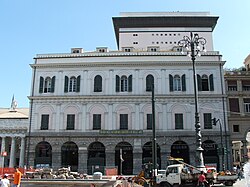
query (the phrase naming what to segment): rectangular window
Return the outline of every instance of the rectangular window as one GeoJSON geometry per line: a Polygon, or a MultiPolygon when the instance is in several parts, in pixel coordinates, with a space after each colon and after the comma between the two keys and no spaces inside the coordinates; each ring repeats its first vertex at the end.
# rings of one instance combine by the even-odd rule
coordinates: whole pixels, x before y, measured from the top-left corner
{"type": "Polygon", "coordinates": [[[204,120],[204,129],[212,129],[212,114],[210,113],[205,113],[203,114],[204,120]]]}
{"type": "Polygon", "coordinates": [[[245,98],[243,99],[244,103],[244,112],[246,113],[250,113],[250,98],[245,98]]]}
{"type": "Polygon", "coordinates": [[[250,103],[244,103],[244,112],[246,113],[250,113],[250,103]]]}
{"type": "Polygon", "coordinates": [[[233,125],[233,132],[239,132],[239,125],[233,125]]]}
{"type": "Polygon", "coordinates": [[[178,113],[176,114],[175,115],[175,129],[183,129],[183,114],[178,113]]]}
{"type": "Polygon", "coordinates": [[[100,130],[101,128],[101,114],[93,114],[93,130],[100,130]]]}
{"type": "Polygon", "coordinates": [[[229,98],[229,107],[231,112],[235,112],[239,113],[240,112],[239,107],[239,102],[238,98],[229,98]]]}
{"type": "Polygon", "coordinates": [[[73,114],[68,114],[67,117],[67,125],[66,130],[74,130],[75,128],[75,115],[73,114]]]}
{"type": "Polygon", "coordinates": [[[49,115],[47,114],[43,114],[41,117],[41,128],[39,129],[44,130],[48,130],[49,122],[49,115]]]}
{"type": "Polygon", "coordinates": [[[152,114],[147,114],[147,130],[152,130],[152,114]]]}
{"type": "Polygon", "coordinates": [[[120,114],[120,128],[121,130],[128,129],[128,114],[120,114]]]}

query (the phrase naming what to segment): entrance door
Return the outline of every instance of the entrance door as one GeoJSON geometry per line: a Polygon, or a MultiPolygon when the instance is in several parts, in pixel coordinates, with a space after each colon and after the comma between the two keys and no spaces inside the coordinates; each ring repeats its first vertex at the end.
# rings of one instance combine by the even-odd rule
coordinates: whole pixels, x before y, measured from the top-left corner
{"type": "Polygon", "coordinates": [[[129,175],[133,174],[133,150],[132,145],[126,142],[121,142],[116,146],[115,151],[115,165],[118,166],[118,174],[122,174],[129,175]]]}
{"type": "Polygon", "coordinates": [[[187,144],[183,141],[179,140],[179,141],[174,142],[171,147],[171,156],[175,158],[181,158],[185,161],[184,162],[189,164],[190,162],[189,152],[189,148],[187,144]]]}
{"type": "Polygon", "coordinates": [[[64,143],[61,149],[61,154],[62,164],[61,162],[62,167],[71,167],[71,171],[77,171],[78,169],[78,146],[73,142],[69,141],[69,142],[64,143]]]}
{"type": "Polygon", "coordinates": [[[97,171],[102,172],[104,175],[105,165],[105,146],[100,142],[94,142],[90,144],[88,148],[88,160],[87,164],[88,174],[92,174],[97,171]]]}

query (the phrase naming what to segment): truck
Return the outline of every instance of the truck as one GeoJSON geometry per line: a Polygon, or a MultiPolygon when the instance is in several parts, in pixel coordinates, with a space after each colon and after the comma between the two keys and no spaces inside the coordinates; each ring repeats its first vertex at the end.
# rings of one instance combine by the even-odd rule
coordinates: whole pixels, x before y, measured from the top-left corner
{"type": "MultiPolygon", "coordinates": [[[[182,163],[178,164],[175,164],[167,166],[165,173],[157,175],[155,181],[157,185],[157,186],[164,187],[170,187],[191,186],[195,186],[197,185],[199,176],[201,172],[200,168],[197,168],[187,164],[182,163]]],[[[233,174],[229,175],[218,175],[217,172],[207,172],[207,174],[205,170],[206,176],[206,178],[210,185],[211,184],[215,184],[222,183],[227,186],[232,186],[235,182],[236,181],[238,176],[233,174]]]]}
{"type": "Polygon", "coordinates": [[[222,183],[226,186],[233,186],[233,184],[237,181],[238,177],[236,174],[229,174],[225,175],[216,175],[214,180],[213,183],[216,184],[222,183]]]}

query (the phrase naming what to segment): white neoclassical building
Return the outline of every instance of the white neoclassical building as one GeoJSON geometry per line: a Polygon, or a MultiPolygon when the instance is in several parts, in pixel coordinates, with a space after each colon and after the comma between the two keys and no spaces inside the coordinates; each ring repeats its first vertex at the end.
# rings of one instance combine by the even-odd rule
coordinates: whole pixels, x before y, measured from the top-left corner
{"type": "Polygon", "coordinates": [[[181,157],[190,164],[195,164],[196,140],[194,112],[195,113],[193,75],[191,58],[179,52],[178,41],[194,32],[207,39],[206,52],[196,59],[196,66],[198,86],[199,109],[201,125],[203,154],[206,165],[215,165],[220,168],[223,162],[230,167],[230,152],[225,157],[224,162],[217,149],[221,143],[228,149],[230,137],[228,131],[226,101],[223,72],[223,66],[225,62],[218,51],[214,51],[212,34],[218,18],[206,12],[158,12],[156,13],[123,13],[117,17],[113,17],[113,21],[118,50],[110,50],[106,47],[97,47],[95,51],[85,51],[81,48],[72,48],[70,53],[39,54],[34,57],[35,61],[31,66],[33,70],[33,78],[30,98],[31,122],[31,131],[28,143],[28,164],[37,167],[49,166],[55,168],[71,165],[71,169],[91,173],[98,170],[105,172],[105,168],[116,167],[124,174],[135,174],[139,172],[143,163],[150,162],[152,157],[152,109],[151,98],[152,90],[151,86],[154,82],[155,92],[155,108],[157,144],[157,162],[162,169],[167,165],[167,156],[181,157]],[[211,121],[214,117],[221,121],[223,132],[223,142],[220,142],[220,125],[213,126],[211,121]],[[121,156],[124,161],[121,165],[121,156]]]}
{"type": "Polygon", "coordinates": [[[0,167],[8,167],[12,168],[15,166],[19,166],[23,168],[25,164],[25,139],[28,132],[29,122],[29,108],[17,108],[16,101],[12,99],[12,103],[10,108],[0,108],[0,128],[1,146],[0,167]]]}

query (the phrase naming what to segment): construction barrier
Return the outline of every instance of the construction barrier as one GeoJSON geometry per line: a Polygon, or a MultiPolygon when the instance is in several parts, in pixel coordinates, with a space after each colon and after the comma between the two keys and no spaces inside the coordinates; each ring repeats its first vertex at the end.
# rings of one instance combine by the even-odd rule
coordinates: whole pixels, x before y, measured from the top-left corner
{"type": "MultiPolygon", "coordinates": [[[[1,176],[5,174],[8,174],[10,178],[11,177],[13,176],[15,172],[15,168],[12,168],[6,167],[4,168],[0,168],[0,174],[1,176]]],[[[19,170],[23,175],[25,170],[24,169],[24,168],[19,168],[19,170]]]]}

